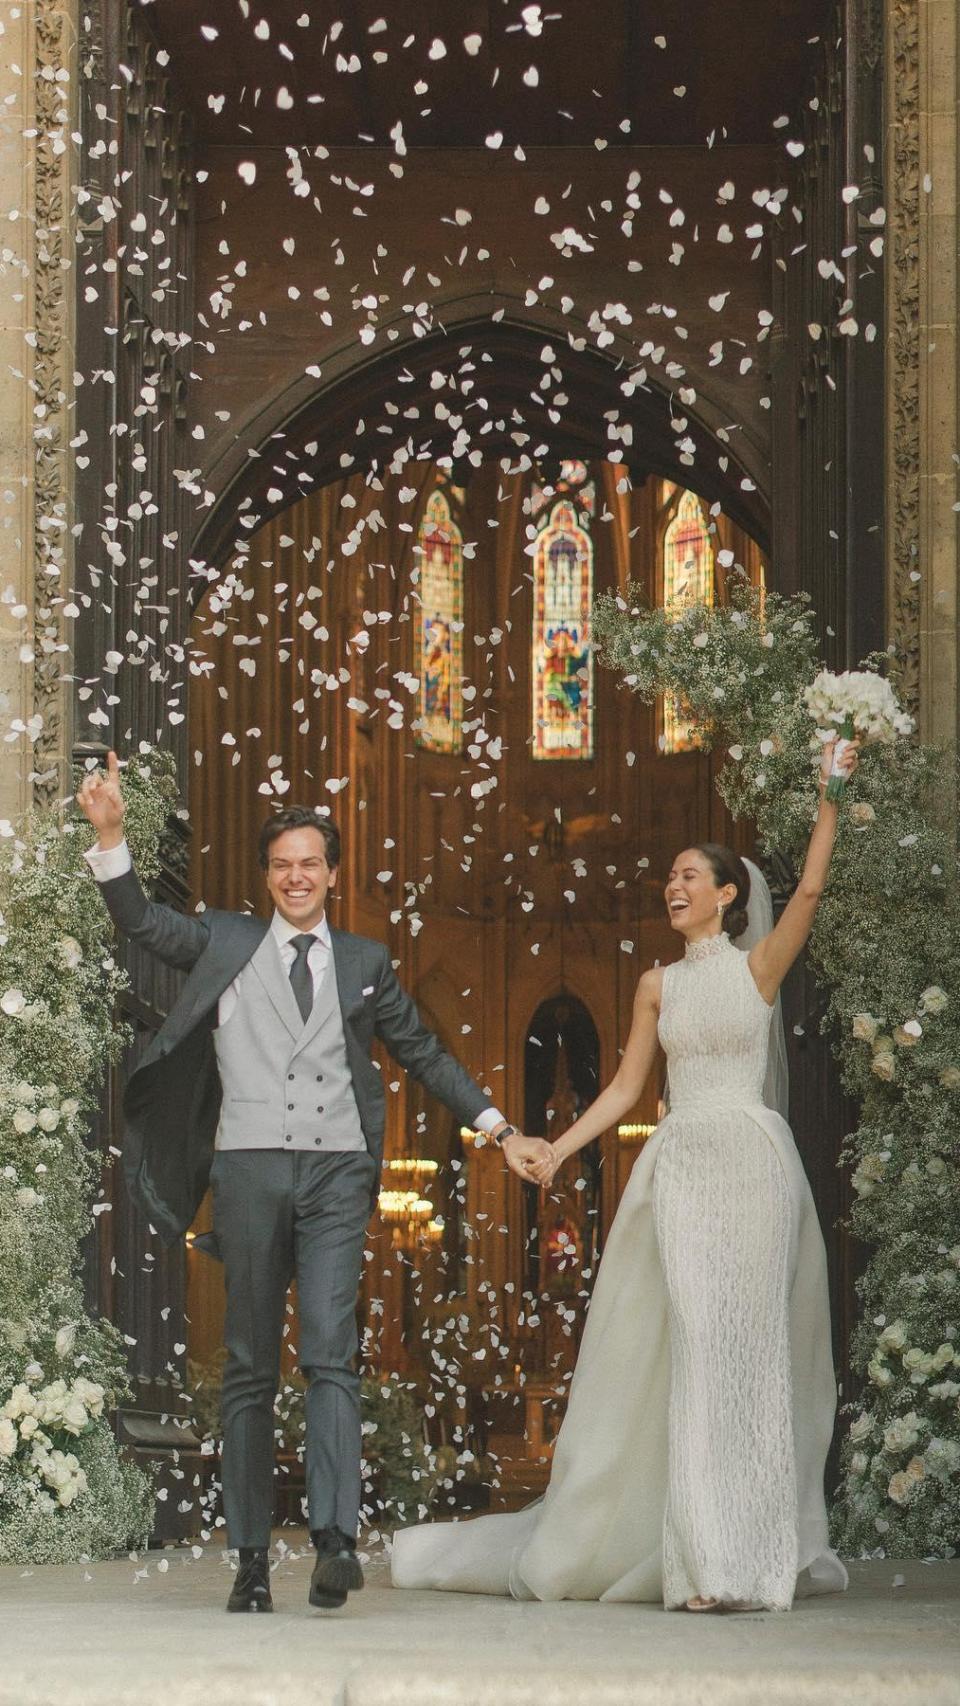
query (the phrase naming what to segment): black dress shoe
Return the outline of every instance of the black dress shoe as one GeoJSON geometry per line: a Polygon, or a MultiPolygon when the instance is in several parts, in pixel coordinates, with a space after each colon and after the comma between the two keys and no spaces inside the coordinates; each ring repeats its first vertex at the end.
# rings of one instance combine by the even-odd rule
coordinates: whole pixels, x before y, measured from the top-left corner
{"type": "Polygon", "coordinates": [[[345,1603],[348,1592],[361,1589],[364,1584],[363,1572],[356,1556],[356,1543],[343,1531],[335,1527],[317,1531],[311,1536],[317,1549],[317,1558],[312,1573],[309,1592],[309,1603],[313,1606],[326,1609],[339,1608],[345,1603]]]}
{"type": "Polygon", "coordinates": [[[240,1563],[228,1601],[227,1612],[273,1612],[273,1607],[269,1579],[270,1573],[268,1555],[264,1552],[240,1563]]]}

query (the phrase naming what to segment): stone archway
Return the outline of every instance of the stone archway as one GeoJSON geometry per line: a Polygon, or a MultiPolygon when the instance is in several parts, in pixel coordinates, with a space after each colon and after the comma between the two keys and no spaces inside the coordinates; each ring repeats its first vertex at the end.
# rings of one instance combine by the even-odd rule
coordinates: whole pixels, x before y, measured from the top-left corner
{"type": "MultiPolygon", "coordinates": [[[[740,434],[736,445],[713,434],[723,420],[707,389],[695,412],[652,378],[624,343],[609,356],[587,347],[558,325],[492,313],[489,299],[482,319],[476,302],[465,303],[466,316],[420,339],[398,343],[381,355],[328,363],[323,385],[302,378],[267,401],[207,473],[214,500],[194,535],[189,555],[219,569],[238,535],[247,535],[307,494],[350,472],[384,474],[399,453],[407,460],[453,456],[456,462],[460,412],[454,403],[445,421],[436,417],[434,373],[453,376],[466,367],[490,428],[472,441],[487,457],[504,456],[517,463],[536,452],[597,460],[614,454],[632,479],[654,474],[686,483],[710,504],[717,503],[765,549],[771,536],[769,474],[764,449],[740,434]],[[557,376],[552,390],[564,399],[558,409],[541,383],[552,368],[557,376]],[[392,399],[399,395],[406,405],[401,420],[392,399]]],[[[462,400],[469,410],[471,398],[465,387],[462,400]]]]}

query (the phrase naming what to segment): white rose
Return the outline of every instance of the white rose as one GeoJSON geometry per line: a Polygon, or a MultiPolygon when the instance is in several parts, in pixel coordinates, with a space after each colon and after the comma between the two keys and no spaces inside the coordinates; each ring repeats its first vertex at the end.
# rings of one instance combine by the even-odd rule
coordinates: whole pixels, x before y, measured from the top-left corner
{"type": "Polygon", "coordinates": [[[896,1063],[893,1054],[886,1051],[877,1051],[871,1063],[871,1069],[874,1074],[883,1081],[888,1082],[892,1081],[896,1075],[896,1063]]]}
{"type": "Polygon", "coordinates": [[[892,1371],[874,1358],[868,1363],[868,1377],[872,1383],[882,1388],[888,1387],[894,1381],[892,1371]]]}
{"type": "Polygon", "coordinates": [[[878,1339],[878,1348],[883,1351],[890,1351],[899,1352],[905,1349],[907,1342],[907,1334],[905,1324],[899,1319],[884,1328],[878,1339]]]}
{"type": "Polygon", "coordinates": [[[884,1431],[883,1440],[885,1449],[890,1452],[898,1452],[910,1449],[919,1441],[918,1417],[916,1412],[912,1411],[905,1415],[894,1419],[884,1431]]]}
{"type": "Polygon", "coordinates": [[[0,1419],[0,1458],[8,1458],[12,1457],[17,1448],[19,1441],[18,1431],[13,1422],[5,1417],[0,1419]]]}
{"type": "Polygon", "coordinates": [[[42,1130],[49,1133],[56,1129],[60,1120],[60,1115],[59,1111],[49,1107],[42,1107],[37,1114],[37,1123],[42,1130]]]}
{"type": "Polygon", "coordinates": [[[19,1187],[15,1194],[18,1206],[24,1209],[29,1209],[35,1206],[40,1200],[38,1192],[32,1187],[28,1186],[19,1187]]]}
{"type": "Polygon", "coordinates": [[[893,1034],[894,1041],[898,1047],[907,1048],[915,1046],[922,1034],[922,1030],[917,1021],[909,1019],[904,1025],[895,1027],[893,1034]]]}
{"type": "Polygon", "coordinates": [[[872,805],[865,801],[855,801],[848,807],[848,814],[852,822],[859,827],[865,827],[875,821],[876,813],[872,805]]]}
{"type": "Polygon", "coordinates": [[[39,1426],[38,1418],[33,1414],[26,1414],[21,1417],[20,1422],[20,1434],[25,1440],[33,1437],[39,1426]]]}
{"type": "Polygon", "coordinates": [[[92,1382],[81,1376],[76,1379],[73,1386],[74,1394],[83,1402],[91,1416],[97,1417],[102,1414],[105,1396],[105,1388],[98,1383],[92,1382]]]}
{"type": "Polygon", "coordinates": [[[14,988],[9,988],[0,998],[0,1008],[8,1017],[19,1017],[27,1006],[26,999],[21,990],[14,988]]]}
{"type": "Polygon", "coordinates": [[[61,1114],[66,1118],[73,1118],[79,1110],[79,1101],[75,1098],[71,1097],[65,1099],[61,1105],[61,1114]]]}
{"type": "Polygon", "coordinates": [[[26,1135],[33,1131],[37,1124],[37,1119],[34,1113],[25,1105],[17,1108],[13,1116],[13,1125],[18,1134],[26,1135]]]}
{"type": "Polygon", "coordinates": [[[927,1472],[945,1479],[954,1473],[960,1464],[960,1443],[951,1439],[932,1438],[927,1447],[924,1460],[927,1472]]]}
{"type": "Polygon", "coordinates": [[[854,1443],[858,1443],[871,1436],[873,1429],[873,1417],[868,1413],[861,1413],[852,1423],[849,1432],[849,1437],[854,1443]]]}
{"type": "Polygon", "coordinates": [[[70,936],[65,936],[60,943],[60,955],[63,966],[68,970],[73,970],[79,967],[83,959],[83,951],[80,943],[74,938],[70,936]]]}
{"type": "Polygon", "coordinates": [[[939,1081],[942,1086],[949,1090],[955,1090],[960,1088],[960,1069],[955,1066],[948,1066],[939,1074],[939,1081]]]}
{"type": "Polygon", "coordinates": [[[70,1355],[74,1348],[76,1337],[76,1328],[72,1324],[60,1328],[56,1334],[55,1343],[55,1351],[57,1356],[62,1359],[70,1355]]]}
{"type": "Polygon", "coordinates": [[[34,1088],[31,1084],[24,1080],[19,1082],[14,1088],[12,1093],[14,1100],[20,1103],[29,1104],[34,1101],[36,1093],[34,1088]]]}
{"type": "Polygon", "coordinates": [[[876,1037],[879,1029],[879,1021],[873,1017],[869,1012],[854,1014],[851,1025],[852,1034],[855,1039],[872,1043],[876,1037]]]}
{"type": "Polygon", "coordinates": [[[892,1476],[888,1484],[888,1495],[891,1500],[901,1505],[907,1504],[916,1484],[915,1480],[905,1471],[901,1471],[892,1476]]]}
{"type": "Polygon", "coordinates": [[[850,1464],[850,1469],[852,1474],[857,1477],[861,1477],[866,1473],[869,1463],[868,1455],[862,1452],[857,1452],[851,1455],[850,1464]]]}
{"type": "Polygon", "coordinates": [[[934,985],[925,989],[920,996],[919,1007],[922,1012],[935,1015],[943,1012],[948,1004],[949,998],[946,992],[939,986],[934,985]]]}
{"type": "Polygon", "coordinates": [[[89,1419],[85,1405],[79,1398],[74,1395],[64,1400],[62,1410],[62,1424],[66,1431],[76,1436],[83,1432],[87,1427],[89,1419]]]}

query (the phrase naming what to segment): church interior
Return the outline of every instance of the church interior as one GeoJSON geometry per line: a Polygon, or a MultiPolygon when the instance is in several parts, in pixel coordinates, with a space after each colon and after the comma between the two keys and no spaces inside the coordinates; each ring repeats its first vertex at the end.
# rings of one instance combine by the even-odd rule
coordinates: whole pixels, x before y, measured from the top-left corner
{"type": "MultiPolygon", "coordinates": [[[[159,896],[178,906],[264,908],[256,830],[273,806],[294,801],[325,807],[344,837],[332,922],[385,942],[424,1019],[516,1124],[537,1135],[563,1129],[616,1069],[640,972],[677,955],[661,894],[673,854],[706,839],[757,852],[749,823],[731,823],[714,789],[714,760],[676,702],[643,707],[592,654],[592,600],[611,591],[680,612],[688,601],[723,602],[732,575],[768,591],[811,593],[826,659],[850,664],[884,641],[883,340],[836,334],[838,306],[882,326],[881,208],[878,68],[854,49],[867,27],[857,8],[818,0],[724,4],[609,0],[555,14],[539,6],[353,1],[339,9],[210,0],[202,13],[157,0],[97,7],[82,82],[85,200],[78,236],[76,432],[89,465],[81,483],[73,757],[154,742],[175,754],[182,807],[166,840],[159,896]],[[117,184],[118,218],[92,212],[117,184]],[[856,165],[856,203],[839,195],[856,165]]],[[[450,1498],[518,1502],[543,1487],[595,1268],[630,1168],[658,1115],[657,1088],[541,1197],[386,1059],[388,1160],[360,1298],[365,1373],[400,1379],[417,1398],[431,1444],[455,1448],[450,1498]]],[[[164,1250],[107,1171],[89,1281],[101,1308],[128,1333],[137,1382],[129,1439],[155,1457],[189,1382],[216,1362],[223,1306],[220,1272],[198,1249],[164,1250]]],[[[839,1225],[846,1187],[835,1167],[848,1113],[819,1029],[819,993],[801,969],[787,989],[794,1125],[827,1231],[840,1360],[851,1328],[856,1257],[839,1225]]],[[[132,1062],[158,1027],[173,995],[172,978],[131,953],[132,1062]]],[[[119,1125],[120,1068],[103,1107],[107,1143],[119,1125]]],[[[296,1382],[296,1311],[292,1299],[286,1379],[296,1382]]],[[[795,873],[771,870],[781,902],[795,873]]]]}

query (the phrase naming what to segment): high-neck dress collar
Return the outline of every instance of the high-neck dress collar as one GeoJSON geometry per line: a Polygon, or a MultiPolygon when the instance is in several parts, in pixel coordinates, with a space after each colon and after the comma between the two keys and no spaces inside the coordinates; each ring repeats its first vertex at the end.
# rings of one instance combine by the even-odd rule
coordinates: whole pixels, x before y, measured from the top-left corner
{"type": "Polygon", "coordinates": [[[730,939],[726,932],[721,932],[716,935],[706,937],[696,941],[687,943],[684,956],[687,961],[697,962],[712,958],[724,952],[731,944],[730,939]]]}

